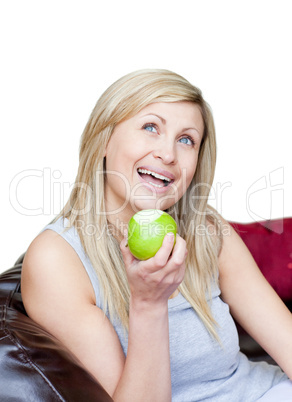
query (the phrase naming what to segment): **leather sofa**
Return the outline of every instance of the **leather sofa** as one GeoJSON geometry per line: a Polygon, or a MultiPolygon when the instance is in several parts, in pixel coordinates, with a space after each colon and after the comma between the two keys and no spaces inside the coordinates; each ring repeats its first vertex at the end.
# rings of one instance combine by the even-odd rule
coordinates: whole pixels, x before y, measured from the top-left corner
{"type": "Polygon", "coordinates": [[[3,273],[0,277],[0,315],[1,319],[0,330],[0,402],[39,402],[43,401],[50,402],[70,401],[75,402],[94,402],[99,401],[106,402],[113,401],[102,387],[81,367],[72,355],[64,346],[27,316],[21,298],[20,284],[22,263],[22,256],[13,268],[3,273]]]}
{"type": "MultiPolygon", "coordinates": [[[[11,401],[36,402],[45,401],[52,402],[56,401],[91,402],[102,401],[106,402],[113,401],[98,382],[80,366],[78,362],[64,346],[27,316],[22,302],[20,284],[23,256],[18,259],[13,267],[0,275],[0,401],[5,402],[11,401]]],[[[289,308],[292,308],[292,218],[286,218],[282,220],[277,220],[261,222],[256,222],[249,224],[231,223],[246,243],[263,273],[289,308]]],[[[252,360],[264,360],[274,363],[270,357],[239,327],[240,345],[243,352],[252,360]]]]}

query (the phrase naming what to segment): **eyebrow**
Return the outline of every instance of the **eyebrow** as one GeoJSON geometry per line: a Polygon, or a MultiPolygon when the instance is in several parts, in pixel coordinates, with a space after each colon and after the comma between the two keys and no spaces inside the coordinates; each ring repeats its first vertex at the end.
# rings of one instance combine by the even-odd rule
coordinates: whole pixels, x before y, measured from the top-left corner
{"type": "MultiPolygon", "coordinates": [[[[161,120],[164,125],[166,124],[166,120],[162,117],[154,113],[150,113],[145,115],[141,116],[143,117],[150,116],[155,116],[161,120]]],[[[185,128],[181,131],[194,130],[200,135],[200,133],[198,129],[194,127],[188,127],[190,128],[185,128]]]]}
{"type": "Polygon", "coordinates": [[[161,120],[163,124],[166,124],[166,120],[162,117],[158,115],[153,113],[149,113],[149,114],[144,115],[141,117],[151,116],[155,116],[161,120]]]}

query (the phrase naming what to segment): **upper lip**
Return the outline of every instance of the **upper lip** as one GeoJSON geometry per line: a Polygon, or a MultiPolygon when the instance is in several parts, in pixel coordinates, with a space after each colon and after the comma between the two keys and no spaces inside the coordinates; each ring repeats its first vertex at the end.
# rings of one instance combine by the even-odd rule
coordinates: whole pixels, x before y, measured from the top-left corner
{"type": "Polygon", "coordinates": [[[171,180],[169,181],[173,181],[175,180],[175,176],[171,173],[160,168],[147,165],[142,165],[144,166],[139,166],[137,170],[140,169],[144,169],[149,171],[155,174],[157,174],[164,177],[165,178],[171,180]]]}

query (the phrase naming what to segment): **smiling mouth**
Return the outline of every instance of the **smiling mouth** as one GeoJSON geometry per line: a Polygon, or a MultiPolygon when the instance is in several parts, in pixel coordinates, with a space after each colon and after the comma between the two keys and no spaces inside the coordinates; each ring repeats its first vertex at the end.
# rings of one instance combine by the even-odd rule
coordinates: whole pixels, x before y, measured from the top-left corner
{"type": "Polygon", "coordinates": [[[173,180],[167,177],[152,171],[145,169],[139,168],[137,169],[138,173],[142,179],[155,187],[160,188],[166,187],[173,182],[173,180]]]}

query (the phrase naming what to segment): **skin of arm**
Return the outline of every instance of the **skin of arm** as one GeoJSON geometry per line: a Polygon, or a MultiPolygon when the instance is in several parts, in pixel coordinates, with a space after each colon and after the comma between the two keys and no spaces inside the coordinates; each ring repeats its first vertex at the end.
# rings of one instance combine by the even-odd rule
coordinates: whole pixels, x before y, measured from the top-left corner
{"type": "Polygon", "coordinates": [[[133,258],[123,240],[121,246],[131,292],[129,316],[129,340],[127,357],[125,358],[117,335],[111,323],[95,303],[95,294],[88,276],[79,258],[73,249],[64,239],[54,232],[47,230],[38,236],[29,247],[23,265],[21,285],[24,305],[29,316],[62,342],[77,358],[84,367],[88,371],[99,381],[115,401],[171,401],[170,360],[169,356],[168,299],[183,279],[185,266],[186,246],[183,239],[178,238],[172,253],[173,236],[166,236],[163,245],[155,257],[146,261],[139,261],[133,258]]]}
{"type": "MultiPolygon", "coordinates": [[[[240,237],[229,224],[230,229],[229,234],[223,236],[223,244],[221,252],[219,256],[219,278],[222,295],[222,299],[229,305],[231,313],[238,323],[269,353],[291,380],[292,378],[292,314],[263,276],[249,251],[240,237]]],[[[225,220],[225,225],[229,225],[225,220]]]]}

